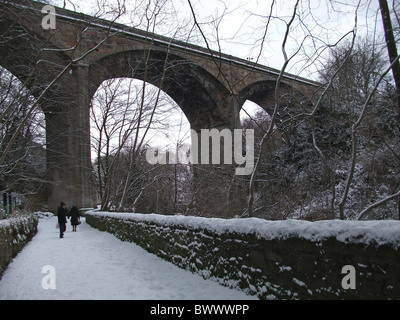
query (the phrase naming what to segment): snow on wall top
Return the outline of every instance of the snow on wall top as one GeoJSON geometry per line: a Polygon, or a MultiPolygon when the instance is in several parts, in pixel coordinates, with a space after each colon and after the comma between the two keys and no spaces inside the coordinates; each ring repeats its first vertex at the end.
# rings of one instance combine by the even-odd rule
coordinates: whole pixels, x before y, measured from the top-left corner
{"type": "Polygon", "coordinates": [[[154,214],[120,213],[112,212],[88,211],[86,214],[104,217],[109,217],[140,222],[150,222],[165,226],[178,226],[190,229],[205,229],[217,234],[230,233],[236,233],[244,235],[249,234],[253,234],[260,238],[269,240],[276,239],[286,239],[294,237],[301,238],[317,242],[334,237],[340,242],[349,243],[356,243],[373,244],[378,246],[386,244],[392,246],[397,249],[400,248],[400,221],[394,220],[357,221],[337,220],[326,220],[313,222],[301,220],[291,220],[272,221],[256,218],[229,219],[215,218],[209,218],[177,215],[173,216],[169,216],[154,214]]]}
{"type": "Polygon", "coordinates": [[[29,221],[30,217],[28,216],[11,216],[13,217],[8,217],[10,218],[0,220],[0,227],[4,227],[7,228],[11,225],[29,221]]]}

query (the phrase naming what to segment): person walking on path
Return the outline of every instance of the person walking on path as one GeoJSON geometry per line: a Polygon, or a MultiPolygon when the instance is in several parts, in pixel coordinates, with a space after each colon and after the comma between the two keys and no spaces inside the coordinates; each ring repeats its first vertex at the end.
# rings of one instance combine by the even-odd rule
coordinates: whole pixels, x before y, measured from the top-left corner
{"type": "Polygon", "coordinates": [[[66,225],[67,221],[68,212],[66,208],[66,204],[63,202],[61,202],[57,212],[59,228],[60,230],[60,238],[62,238],[64,237],[64,233],[66,229],[66,225]]]}
{"type": "Polygon", "coordinates": [[[71,224],[73,228],[73,231],[76,232],[77,225],[81,224],[80,223],[80,216],[78,208],[75,205],[71,208],[70,213],[70,218],[71,224]]]}

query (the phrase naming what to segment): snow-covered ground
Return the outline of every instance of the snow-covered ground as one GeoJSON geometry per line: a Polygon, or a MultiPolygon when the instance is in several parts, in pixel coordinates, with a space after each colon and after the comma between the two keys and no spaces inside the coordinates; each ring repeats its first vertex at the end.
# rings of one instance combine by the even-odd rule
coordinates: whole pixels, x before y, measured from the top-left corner
{"type": "Polygon", "coordinates": [[[205,280],[201,277],[179,268],[147,252],[137,245],[122,241],[107,233],[98,231],[86,224],[84,218],[77,232],[73,232],[69,222],[64,238],[60,240],[58,231],[55,227],[56,223],[56,217],[40,219],[38,230],[38,234],[32,239],[9,265],[0,282],[0,300],[9,299],[111,299],[176,300],[235,299],[239,300],[257,299],[237,290],[224,287],[210,280],[205,280]],[[55,273],[55,289],[43,289],[42,280],[49,285],[53,282],[46,281],[55,273]],[[41,270],[46,266],[54,267],[53,272],[48,269],[41,270]]]}

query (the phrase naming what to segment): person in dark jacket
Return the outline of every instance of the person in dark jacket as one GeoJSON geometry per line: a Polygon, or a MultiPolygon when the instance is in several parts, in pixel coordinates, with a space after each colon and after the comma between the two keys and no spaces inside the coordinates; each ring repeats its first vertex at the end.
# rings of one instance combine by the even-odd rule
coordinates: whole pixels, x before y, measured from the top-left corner
{"type": "Polygon", "coordinates": [[[66,229],[66,225],[67,221],[68,212],[66,208],[66,204],[64,202],[60,202],[60,207],[58,207],[58,211],[57,213],[59,226],[60,232],[60,238],[62,238],[64,237],[64,233],[66,229]]]}
{"type": "Polygon", "coordinates": [[[76,232],[77,225],[79,225],[80,221],[80,216],[78,208],[75,205],[71,208],[70,213],[70,218],[71,224],[73,228],[73,231],[76,232]]]}

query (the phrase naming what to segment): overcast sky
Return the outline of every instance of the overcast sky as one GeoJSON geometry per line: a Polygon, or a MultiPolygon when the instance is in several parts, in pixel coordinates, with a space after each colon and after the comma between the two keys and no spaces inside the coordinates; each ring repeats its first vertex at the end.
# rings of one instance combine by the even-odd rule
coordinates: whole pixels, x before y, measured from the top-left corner
{"type": "MultiPolygon", "coordinates": [[[[281,48],[287,25],[291,18],[296,0],[223,0],[190,0],[196,15],[197,20],[207,38],[209,46],[216,50],[245,59],[249,59],[274,68],[281,69],[284,61],[281,48]],[[265,32],[267,23],[269,29],[265,32]]],[[[297,14],[290,31],[286,46],[289,57],[300,48],[300,52],[289,65],[288,72],[316,79],[315,72],[318,68],[318,63],[314,64],[316,56],[320,54],[324,55],[327,50],[323,50],[328,45],[332,45],[357,26],[357,34],[372,38],[375,28],[381,36],[382,25],[378,9],[378,0],[344,0],[340,1],[332,0],[301,0],[297,8],[297,14]],[[357,15],[357,24],[355,20],[357,15]]],[[[188,38],[190,42],[205,46],[205,43],[194,24],[188,0],[125,0],[126,12],[117,22],[123,23],[145,29],[145,24],[143,12],[148,3],[153,9],[156,2],[161,3],[163,8],[155,26],[155,32],[184,40],[188,38]]],[[[63,6],[65,1],[67,9],[74,10],[90,14],[99,14],[105,18],[111,18],[110,12],[117,7],[118,1],[104,0],[87,0],[83,1],[71,0],[51,0],[54,5],[63,6]]]]}

